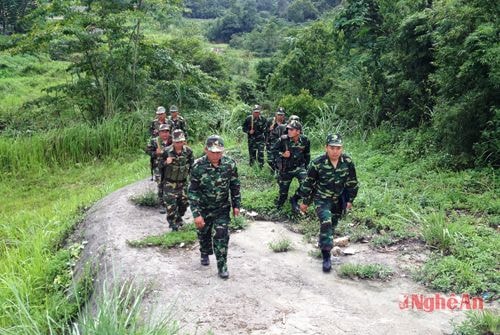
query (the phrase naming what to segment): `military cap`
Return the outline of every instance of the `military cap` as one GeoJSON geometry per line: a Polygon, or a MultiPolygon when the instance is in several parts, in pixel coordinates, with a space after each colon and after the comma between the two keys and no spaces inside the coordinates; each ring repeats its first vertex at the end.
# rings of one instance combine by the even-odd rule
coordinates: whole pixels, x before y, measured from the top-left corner
{"type": "Polygon", "coordinates": [[[181,142],[186,140],[184,132],[180,129],[177,129],[173,131],[172,137],[172,141],[175,142],[181,142]]]}
{"type": "Polygon", "coordinates": [[[222,138],[220,136],[216,135],[212,135],[207,138],[206,143],[206,147],[208,151],[215,152],[223,152],[224,150],[224,142],[222,138]]]}
{"type": "Polygon", "coordinates": [[[283,107],[278,107],[276,114],[279,115],[285,115],[285,111],[283,107]]]}
{"type": "Polygon", "coordinates": [[[292,115],[289,117],[289,121],[294,121],[292,120],[299,121],[300,121],[300,117],[299,117],[296,115],[292,115]]]}
{"type": "Polygon", "coordinates": [[[178,107],[175,105],[171,105],[169,109],[169,110],[171,113],[174,112],[178,112],[178,107]]]}
{"type": "Polygon", "coordinates": [[[287,125],[287,129],[291,129],[302,130],[302,126],[300,122],[295,120],[290,121],[287,125]]]}
{"type": "Polygon", "coordinates": [[[157,115],[162,114],[164,114],[166,111],[165,107],[161,106],[160,106],[158,107],[157,108],[156,113],[157,115]]]}
{"type": "Polygon", "coordinates": [[[259,112],[260,114],[261,110],[261,106],[257,104],[255,105],[254,106],[252,110],[254,112],[259,112]]]}
{"type": "Polygon", "coordinates": [[[327,136],[326,143],[327,145],[332,146],[343,146],[343,143],[342,138],[340,134],[330,134],[327,136]]]}
{"type": "Polygon", "coordinates": [[[159,128],[159,131],[170,131],[170,126],[167,124],[161,124],[159,128]]]}

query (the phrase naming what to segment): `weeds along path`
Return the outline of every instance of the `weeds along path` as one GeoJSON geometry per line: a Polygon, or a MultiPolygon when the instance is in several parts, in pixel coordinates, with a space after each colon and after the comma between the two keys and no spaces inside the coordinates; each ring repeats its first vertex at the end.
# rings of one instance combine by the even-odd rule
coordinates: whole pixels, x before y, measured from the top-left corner
{"type": "MultiPolygon", "coordinates": [[[[398,275],[389,282],[357,281],[342,279],[333,271],[329,274],[322,273],[320,260],[312,258],[308,253],[312,246],[304,242],[302,236],[289,231],[283,224],[257,221],[251,223],[245,231],[231,235],[228,264],[230,278],[225,281],[218,278],[214,259],[211,255],[211,265],[207,267],[200,266],[197,246],[190,249],[131,248],[127,245],[126,240],[134,240],[168,231],[164,218],[157,210],[136,207],[129,199],[133,195],[141,194],[155,187],[154,183],[145,180],[116,191],[99,202],[90,210],[81,230],[82,237],[88,241],[82,260],[94,259],[101,263],[98,281],[132,279],[149,285],[150,289],[144,301],[146,313],[172,313],[172,319],[179,322],[182,334],[204,334],[211,330],[216,334],[438,334],[451,332],[449,321],[453,318],[463,318],[462,312],[439,311],[429,312],[399,309],[399,302],[404,293],[432,294],[422,287],[398,275]],[[272,253],[267,243],[285,236],[293,242],[294,249],[285,253],[272,253]]],[[[372,261],[377,253],[368,250],[356,256],[358,260],[372,261]]],[[[380,255],[377,257],[395,263],[395,256],[380,255]]],[[[343,262],[351,261],[344,256],[343,262]]]]}

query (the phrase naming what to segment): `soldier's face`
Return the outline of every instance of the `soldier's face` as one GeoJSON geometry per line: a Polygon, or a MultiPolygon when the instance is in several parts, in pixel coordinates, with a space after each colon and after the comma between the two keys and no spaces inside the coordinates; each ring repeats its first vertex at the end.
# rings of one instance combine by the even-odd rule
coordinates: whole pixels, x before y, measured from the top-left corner
{"type": "Polygon", "coordinates": [[[169,131],[160,131],[159,135],[162,140],[164,140],[164,141],[168,139],[170,135],[169,131]]]}
{"type": "Polygon", "coordinates": [[[179,142],[174,142],[173,145],[175,150],[178,151],[182,150],[183,147],[186,142],[185,141],[181,141],[179,142]]]}
{"type": "Polygon", "coordinates": [[[178,113],[178,112],[171,112],[171,117],[175,119],[176,117],[177,119],[178,113]]]}
{"type": "Polygon", "coordinates": [[[223,152],[212,152],[206,149],[205,148],[205,152],[209,161],[214,165],[217,165],[221,159],[223,155],[223,152]]]}
{"type": "Polygon", "coordinates": [[[163,113],[159,115],[159,120],[163,122],[164,121],[166,117],[165,113],[163,113]]]}
{"type": "Polygon", "coordinates": [[[327,145],[326,148],[327,155],[330,160],[337,160],[341,156],[343,148],[342,146],[333,146],[327,145]]]}
{"type": "Polygon", "coordinates": [[[294,138],[300,135],[300,130],[299,130],[292,128],[288,128],[288,136],[292,138],[294,138]]]}
{"type": "Polygon", "coordinates": [[[256,118],[258,118],[260,116],[260,112],[256,111],[253,112],[253,117],[256,118]]]}
{"type": "Polygon", "coordinates": [[[284,121],[284,115],[277,115],[276,118],[277,121],[281,123],[284,121]]]}

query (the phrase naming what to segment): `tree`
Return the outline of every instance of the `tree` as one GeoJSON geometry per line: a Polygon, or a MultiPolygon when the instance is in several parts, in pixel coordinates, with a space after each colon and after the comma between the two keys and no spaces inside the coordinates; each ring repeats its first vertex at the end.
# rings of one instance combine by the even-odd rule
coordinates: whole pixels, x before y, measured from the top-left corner
{"type": "Polygon", "coordinates": [[[29,13],[34,10],[37,6],[36,1],[32,0],[0,0],[0,26],[2,34],[18,33],[22,33],[26,31],[29,25],[24,20],[29,13]]]}
{"type": "Polygon", "coordinates": [[[286,16],[288,20],[298,23],[316,19],[318,17],[319,13],[313,3],[309,0],[294,0],[288,7],[286,16]]]}

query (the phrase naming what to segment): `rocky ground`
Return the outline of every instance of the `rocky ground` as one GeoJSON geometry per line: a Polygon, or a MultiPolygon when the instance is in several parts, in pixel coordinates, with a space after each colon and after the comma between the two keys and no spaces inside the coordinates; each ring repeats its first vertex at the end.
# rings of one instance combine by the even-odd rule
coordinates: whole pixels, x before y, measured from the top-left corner
{"type": "Polygon", "coordinates": [[[341,256],[341,262],[384,263],[395,271],[393,278],[387,282],[343,279],[336,274],[336,267],[329,275],[322,272],[320,259],[314,258],[308,253],[314,246],[303,241],[303,236],[288,230],[285,224],[277,222],[252,221],[246,230],[231,234],[228,264],[230,278],[226,280],[218,279],[215,259],[211,256],[211,264],[208,268],[200,265],[198,247],[165,250],[160,248],[133,248],[127,245],[126,240],[137,240],[150,235],[158,235],[169,231],[163,215],[159,214],[157,209],[136,207],[130,200],[132,196],[142,194],[155,187],[154,183],[144,180],[112,193],[91,208],[77,235],[87,241],[82,261],[93,260],[101,265],[97,280],[119,281],[128,279],[147,284],[150,288],[144,302],[144,310],[158,315],[169,313],[179,322],[183,334],[204,334],[210,331],[216,334],[446,334],[451,332],[450,320],[463,319],[463,311],[442,310],[430,312],[400,309],[400,302],[406,293],[433,294],[407,277],[405,267],[414,259],[419,257],[418,253],[396,251],[381,253],[373,250],[365,244],[349,245],[355,252],[354,256],[341,256]],[[293,250],[283,253],[275,253],[268,248],[268,243],[284,236],[293,242],[293,250]]]}

